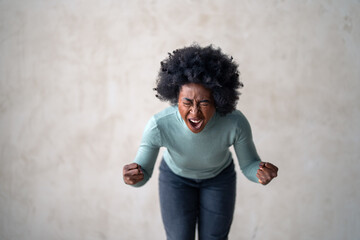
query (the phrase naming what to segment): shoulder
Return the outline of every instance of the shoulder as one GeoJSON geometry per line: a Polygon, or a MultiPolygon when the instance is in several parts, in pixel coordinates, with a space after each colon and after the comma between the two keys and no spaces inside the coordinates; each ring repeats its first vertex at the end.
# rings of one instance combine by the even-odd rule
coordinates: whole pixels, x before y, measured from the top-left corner
{"type": "Polygon", "coordinates": [[[151,143],[152,145],[157,146],[161,146],[162,141],[161,138],[161,132],[163,132],[163,130],[169,129],[169,126],[173,121],[176,116],[177,107],[171,106],[170,106],[152,116],[146,125],[143,135],[143,142],[151,143]]]}
{"type": "Polygon", "coordinates": [[[241,111],[237,110],[236,110],[232,112],[229,117],[233,120],[236,127],[236,136],[237,142],[247,142],[252,139],[252,134],[251,127],[249,122],[245,116],[241,111]]]}
{"type": "Polygon", "coordinates": [[[235,110],[228,114],[223,117],[227,117],[237,119],[243,118],[245,117],[243,113],[239,110],[235,109],[235,110]]]}
{"type": "Polygon", "coordinates": [[[241,125],[248,124],[248,121],[244,114],[239,110],[235,110],[230,113],[224,116],[220,117],[221,120],[226,121],[229,123],[230,123],[237,125],[241,125]]]}
{"type": "Polygon", "coordinates": [[[244,135],[244,134],[247,135],[251,134],[251,128],[249,123],[245,115],[239,110],[234,110],[234,111],[222,117],[220,117],[222,124],[222,125],[226,125],[227,127],[232,129],[233,132],[235,129],[235,132],[237,136],[244,135]]]}
{"type": "Polygon", "coordinates": [[[176,114],[177,108],[177,106],[170,106],[166,108],[159,112],[154,115],[155,120],[156,119],[159,119],[166,118],[175,114],[176,114]]]}
{"type": "Polygon", "coordinates": [[[171,106],[153,115],[147,124],[144,131],[144,135],[148,141],[158,141],[156,142],[159,147],[162,143],[162,135],[165,133],[169,133],[170,131],[169,130],[173,129],[173,128],[177,129],[176,126],[174,127],[174,123],[178,122],[177,119],[177,106],[171,106]]]}
{"type": "Polygon", "coordinates": [[[164,127],[168,127],[171,122],[172,124],[177,117],[177,106],[170,106],[159,112],[153,115],[148,122],[145,128],[145,132],[146,131],[150,129],[156,129],[160,130],[164,128],[164,127]]]}
{"type": "Polygon", "coordinates": [[[159,112],[155,114],[152,118],[154,122],[158,125],[167,124],[167,123],[173,121],[177,116],[177,108],[178,110],[177,106],[170,106],[159,112]]]}

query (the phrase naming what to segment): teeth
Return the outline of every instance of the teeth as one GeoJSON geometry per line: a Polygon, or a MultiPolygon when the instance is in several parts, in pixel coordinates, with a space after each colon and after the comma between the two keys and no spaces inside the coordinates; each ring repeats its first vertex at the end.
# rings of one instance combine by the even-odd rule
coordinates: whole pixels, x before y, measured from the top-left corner
{"type": "Polygon", "coordinates": [[[194,123],[198,123],[202,120],[196,120],[188,119],[192,122],[194,123]]]}

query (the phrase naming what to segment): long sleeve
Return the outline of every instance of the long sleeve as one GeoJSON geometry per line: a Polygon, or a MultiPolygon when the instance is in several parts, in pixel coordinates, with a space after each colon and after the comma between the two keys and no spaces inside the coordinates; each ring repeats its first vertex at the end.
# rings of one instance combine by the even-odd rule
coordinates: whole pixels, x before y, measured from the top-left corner
{"type": "Polygon", "coordinates": [[[254,182],[258,182],[258,178],[256,176],[257,171],[259,168],[259,164],[261,160],[257,153],[252,137],[251,127],[244,115],[239,124],[237,131],[237,138],[234,144],[234,148],[239,162],[240,167],[244,175],[250,180],[254,182]]]}
{"type": "Polygon", "coordinates": [[[144,173],[144,180],[132,186],[139,187],[143,185],[151,178],[153,171],[154,166],[158,155],[159,149],[161,146],[161,140],[160,133],[158,128],[154,117],[152,117],[146,126],[143,135],[141,143],[136,156],[134,162],[140,165],[144,173]]]}

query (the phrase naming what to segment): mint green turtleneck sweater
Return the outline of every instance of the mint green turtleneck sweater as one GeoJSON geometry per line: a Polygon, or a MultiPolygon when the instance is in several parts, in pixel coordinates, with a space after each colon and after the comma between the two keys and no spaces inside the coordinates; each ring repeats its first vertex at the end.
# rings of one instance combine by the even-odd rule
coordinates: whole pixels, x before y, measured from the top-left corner
{"type": "Polygon", "coordinates": [[[144,180],[134,185],[136,187],[144,185],[151,177],[160,147],[166,147],[163,157],[170,169],[176,174],[185,178],[200,179],[204,179],[211,178],[217,175],[231,163],[232,157],[229,148],[234,146],[241,170],[246,177],[250,180],[256,182],[258,181],[256,174],[259,167],[260,159],[256,151],[252,138],[251,128],[246,118],[240,111],[236,110],[224,116],[215,113],[202,131],[196,134],[190,131],[181,117],[176,105],[165,109],[151,118],[145,128],[140,146],[134,161],[142,167],[145,176],[144,180]]]}

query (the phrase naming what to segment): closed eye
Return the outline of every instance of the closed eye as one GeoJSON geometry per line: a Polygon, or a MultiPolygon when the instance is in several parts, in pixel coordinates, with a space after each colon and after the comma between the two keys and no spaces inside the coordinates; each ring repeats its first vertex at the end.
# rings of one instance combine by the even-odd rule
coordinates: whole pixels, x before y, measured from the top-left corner
{"type": "Polygon", "coordinates": [[[200,102],[200,106],[205,107],[209,106],[210,102],[209,100],[203,100],[201,101],[200,102]]]}

